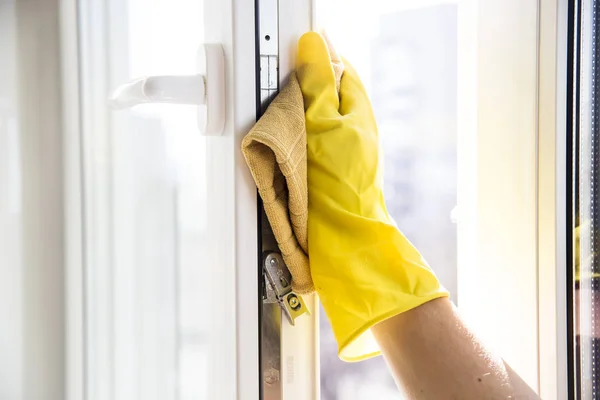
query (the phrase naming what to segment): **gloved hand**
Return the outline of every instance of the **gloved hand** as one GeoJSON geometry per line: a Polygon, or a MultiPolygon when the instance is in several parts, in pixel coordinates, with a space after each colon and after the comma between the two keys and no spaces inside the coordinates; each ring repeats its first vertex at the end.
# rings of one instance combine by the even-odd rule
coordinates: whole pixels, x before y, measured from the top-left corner
{"type": "Polygon", "coordinates": [[[304,99],[307,134],[308,160],[308,246],[311,272],[315,287],[332,326],[338,345],[340,358],[346,361],[358,361],[379,354],[379,349],[370,332],[371,327],[381,321],[448,294],[421,255],[399,230],[387,211],[383,194],[382,159],[376,123],[368,96],[357,74],[346,60],[338,94],[332,63],[326,42],[318,33],[311,32],[302,36],[298,44],[297,73],[304,99]]]}

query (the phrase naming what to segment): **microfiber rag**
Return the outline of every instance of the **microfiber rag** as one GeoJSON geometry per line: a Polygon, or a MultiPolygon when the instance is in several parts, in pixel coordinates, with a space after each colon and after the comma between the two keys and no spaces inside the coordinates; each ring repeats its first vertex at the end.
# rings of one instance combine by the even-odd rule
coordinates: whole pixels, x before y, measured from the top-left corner
{"type": "MultiPolygon", "coordinates": [[[[256,184],[268,219],[284,260],[292,276],[292,289],[299,294],[308,294],[314,292],[314,286],[311,275],[308,254],[308,202],[307,179],[307,145],[304,102],[299,82],[295,72],[290,75],[288,82],[271,103],[263,115],[242,141],[242,152],[256,184]]],[[[332,64],[338,91],[344,68],[342,61],[337,61],[332,64]]]]}
{"type": "Polygon", "coordinates": [[[273,100],[263,115],[242,141],[242,151],[262,199],[264,208],[283,258],[292,276],[292,288],[296,293],[305,294],[313,292],[314,288],[310,272],[308,254],[307,144],[303,96],[295,73],[292,73],[288,83],[273,100]]]}

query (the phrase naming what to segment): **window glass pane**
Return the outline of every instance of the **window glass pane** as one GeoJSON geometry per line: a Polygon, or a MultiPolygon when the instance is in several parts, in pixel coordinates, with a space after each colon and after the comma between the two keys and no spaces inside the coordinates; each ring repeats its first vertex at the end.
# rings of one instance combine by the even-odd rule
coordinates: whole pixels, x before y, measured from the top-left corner
{"type": "MultiPolygon", "coordinates": [[[[452,216],[457,200],[457,7],[454,2],[390,1],[374,0],[367,7],[361,1],[323,1],[319,8],[329,35],[336,47],[356,68],[369,92],[377,119],[385,160],[384,187],[388,210],[400,228],[422,253],[456,302],[457,232],[452,216]],[[350,16],[335,18],[337,10],[343,8],[350,16]],[[360,21],[365,25],[360,30],[351,24],[360,21]]],[[[324,312],[320,324],[321,350],[321,396],[323,400],[378,398],[382,400],[401,398],[382,357],[356,364],[345,364],[337,358],[337,346],[324,312]]]]}
{"type": "Polygon", "coordinates": [[[577,35],[580,48],[576,55],[578,64],[579,84],[577,88],[578,100],[575,104],[577,115],[574,139],[574,173],[573,177],[574,203],[573,227],[574,231],[574,265],[573,294],[575,349],[575,390],[577,399],[596,399],[600,397],[600,260],[597,256],[600,243],[600,216],[598,212],[600,205],[600,194],[597,188],[600,181],[600,128],[598,116],[600,105],[598,96],[600,87],[600,69],[598,63],[600,48],[598,44],[600,3],[595,0],[586,0],[580,3],[580,18],[577,35]]]}
{"type": "Polygon", "coordinates": [[[196,52],[203,39],[203,2],[199,0],[113,0],[100,7],[91,7],[89,2],[81,2],[82,47],[85,155],[87,246],[87,328],[88,392],[91,400],[179,400],[208,398],[208,363],[211,339],[217,337],[202,310],[210,303],[206,260],[206,175],[205,138],[198,133],[196,106],[148,104],[125,110],[113,111],[106,108],[108,94],[116,87],[138,77],[156,75],[192,74],[196,72],[196,52]]]}

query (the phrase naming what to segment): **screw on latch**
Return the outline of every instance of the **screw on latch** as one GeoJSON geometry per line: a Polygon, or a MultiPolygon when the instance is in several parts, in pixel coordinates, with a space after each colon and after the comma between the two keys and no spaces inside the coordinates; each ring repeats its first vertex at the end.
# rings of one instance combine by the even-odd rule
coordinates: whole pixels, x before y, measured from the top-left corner
{"type": "Polygon", "coordinates": [[[282,286],[283,288],[284,286],[284,288],[289,286],[289,284],[287,280],[284,277],[280,277],[280,282],[282,286]]]}
{"type": "Polygon", "coordinates": [[[298,310],[301,306],[301,304],[296,295],[292,294],[288,297],[288,303],[293,310],[298,310]]]}
{"type": "Polygon", "coordinates": [[[270,259],[270,263],[272,267],[276,267],[278,263],[276,257],[275,259],[274,257],[270,259]]]}

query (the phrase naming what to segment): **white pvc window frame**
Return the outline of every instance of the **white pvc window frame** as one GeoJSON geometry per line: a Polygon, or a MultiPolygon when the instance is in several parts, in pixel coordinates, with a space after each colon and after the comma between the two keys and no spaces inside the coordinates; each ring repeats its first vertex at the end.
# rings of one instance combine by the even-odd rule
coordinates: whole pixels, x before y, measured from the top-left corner
{"type": "Polygon", "coordinates": [[[459,216],[458,232],[458,286],[459,310],[475,332],[488,346],[505,359],[533,389],[538,390],[537,198],[537,156],[538,2],[531,0],[481,0],[462,2],[459,7],[459,46],[464,44],[466,52],[459,57],[458,195],[459,216]]]}
{"type": "MultiPolygon", "coordinates": [[[[208,247],[207,262],[214,266],[211,289],[226,301],[210,307],[219,309],[210,313],[212,323],[219,328],[219,340],[210,353],[219,356],[211,358],[210,398],[249,400],[257,398],[259,390],[258,349],[258,300],[256,190],[240,151],[241,140],[255,121],[255,103],[254,0],[204,0],[205,41],[223,44],[226,59],[227,105],[225,130],[222,136],[208,139],[207,150],[208,224],[213,242],[208,247]]],[[[107,39],[105,7],[98,3],[83,3],[77,0],[61,0],[60,7],[64,120],[64,153],[66,252],[67,364],[66,380],[67,400],[87,399],[90,392],[87,364],[90,349],[86,348],[90,334],[98,335],[102,332],[89,332],[87,310],[90,292],[85,282],[90,263],[102,263],[102,252],[89,254],[85,241],[95,240],[101,247],[107,232],[100,215],[107,205],[96,203],[106,197],[88,192],[96,180],[103,180],[103,172],[84,168],[86,158],[93,157],[93,146],[103,146],[107,143],[92,143],[93,131],[107,129],[106,107],[107,81],[85,81],[85,70],[102,68],[103,46],[107,39]],[[82,89],[89,90],[92,96],[86,103],[82,102],[82,89]],[[81,30],[81,17],[88,26],[81,30]],[[95,218],[89,219],[85,213],[94,213],[95,218]],[[82,54],[82,47],[93,53],[82,54]],[[83,115],[94,119],[82,120],[83,115]]],[[[111,387],[97,388],[99,397],[109,395],[111,387]]],[[[103,356],[104,367],[99,371],[110,369],[110,361],[103,356]]],[[[106,76],[106,71],[101,71],[94,76],[106,76]]]]}
{"type": "Polygon", "coordinates": [[[85,344],[84,311],[83,263],[84,257],[83,252],[82,177],[79,99],[79,56],[78,13],[77,0],[61,0],[60,5],[61,63],[62,91],[63,153],[64,209],[68,211],[64,212],[65,258],[65,313],[66,317],[65,344],[65,400],[85,399],[85,344]]]}
{"type": "Polygon", "coordinates": [[[568,398],[568,378],[567,315],[567,246],[572,246],[567,241],[567,202],[570,195],[566,190],[567,174],[567,83],[568,0],[540,1],[539,20],[538,107],[538,272],[539,394],[543,399],[558,400],[568,398]]]}
{"type": "Polygon", "coordinates": [[[521,375],[524,380],[545,399],[567,399],[566,284],[566,133],[567,1],[505,0],[464,0],[459,22],[465,51],[459,59],[468,64],[459,69],[459,88],[464,91],[459,104],[459,203],[461,210],[459,229],[459,309],[478,334],[521,375]]]}
{"type": "Polygon", "coordinates": [[[0,269],[2,278],[0,282],[0,317],[1,321],[0,344],[2,359],[0,363],[0,397],[14,399],[46,398],[50,400],[58,400],[64,397],[65,378],[64,369],[65,360],[64,303],[63,295],[64,273],[64,252],[62,142],[62,127],[60,95],[61,86],[60,29],[58,18],[58,1],[0,2],[0,31],[3,57],[1,65],[3,84],[0,136],[0,175],[2,195],[0,202],[0,269]]]}
{"type": "MultiPolygon", "coordinates": [[[[462,209],[475,205],[476,219],[461,215],[459,286],[461,311],[527,381],[546,399],[566,399],[566,340],[564,262],[564,121],[566,73],[566,1],[481,0],[478,8],[474,1],[464,0],[458,18],[478,17],[478,25],[458,24],[472,38],[458,51],[468,51],[470,63],[459,77],[466,95],[459,109],[463,115],[460,139],[465,146],[477,146],[474,153],[459,151],[459,168],[465,180],[476,179],[476,192],[465,190],[459,201],[462,209]],[[507,194],[498,198],[485,197],[486,186],[513,179],[522,179],[522,197],[518,201],[507,194]],[[504,156],[517,157],[515,165],[499,177],[492,161],[504,156]],[[520,212],[497,225],[493,214],[508,207],[520,212]],[[521,147],[516,155],[506,143],[486,142],[481,132],[521,147]],[[516,16],[509,31],[497,25],[498,18],[516,16]],[[468,74],[476,74],[478,86],[467,85],[468,74]],[[487,69],[495,60],[502,60],[494,70],[487,69]],[[524,110],[516,119],[511,110],[524,110]],[[526,300],[518,299],[517,293],[525,293],[526,300]],[[467,115],[477,113],[476,122],[467,115]],[[506,85],[507,80],[520,85],[506,85]]],[[[258,357],[258,304],[256,191],[239,149],[241,140],[255,120],[255,85],[254,0],[205,1],[206,41],[223,43],[227,67],[227,121],[224,138],[210,138],[208,146],[209,168],[215,180],[209,183],[215,211],[209,224],[220,245],[215,247],[210,259],[224,275],[217,285],[228,293],[235,313],[223,315],[218,321],[225,335],[235,335],[236,346],[223,349],[223,361],[214,366],[216,379],[227,378],[236,385],[220,385],[214,399],[256,399],[259,382],[258,357]]],[[[68,399],[84,399],[85,377],[84,360],[83,263],[80,158],[77,69],[77,0],[62,0],[61,5],[63,76],[63,94],[65,134],[65,203],[69,212],[65,213],[67,274],[67,381],[68,399]]],[[[317,309],[315,298],[310,298],[313,314],[294,327],[282,326],[282,379],[284,399],[319,399],[317,309]],[[302,346],[304,356],[291,355],[302,346]]],[[[313,26],[315,7],[312,1],[280,2],[280,76],[285,77],[294,67],[295,44],[299,35],[313,26]]]]}
{"type": "Polygon", "coordinates": [[[209,262],[215,264],[215,269],[225,269],[224,280],[215,282],[216,289],[225,291],[233,302],[234,313],[222,316],[215,323],[221,324],[224,335],[235,335],[236,346],[222,349],[223,361],[213,365],[215,382],[235,382],[235,385],[214,385],[215,392],[210,394],[209,398],[222,399],[254,400],[258,397],[260,378],[259,368],[258,259],[257,196],[256,188],[241,152],[241,141],[256,121],[255,28],[254,0],[205,0],[205,43],[220,43],[224,46],[226,71],[226,116],[225,129],[222,136],[208,138],[207,147],[208,206],[210,211],[208,226],[217,244],[209,256],[209,262]]]}

